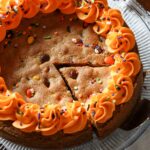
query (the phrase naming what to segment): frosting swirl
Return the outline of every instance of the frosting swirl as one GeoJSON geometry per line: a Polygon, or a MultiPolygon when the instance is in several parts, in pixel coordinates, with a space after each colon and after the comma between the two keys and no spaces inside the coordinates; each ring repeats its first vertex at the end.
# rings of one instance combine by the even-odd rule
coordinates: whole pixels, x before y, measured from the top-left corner
{"type": "Polygon", "coordinates": [[[112,100],[110,96],[105,94],[95,94],[90,97],[91,104],[89,108],[88,113],[89,116],[92,120],[93,121],[96,123],[103,123],[110,119],[113,115],[113,113],[115,110],[115,105],[112,100]]]}
{"type": "Polygon", "coordinates": [[[115,61],[114,65],[111,66],[111,71],[116,74],[116,73],[119,74],[117,73],[122,74],[128,76],[134,76],[138,74],[140,70],[141,66],[141,64],[139,58],[137,54],[133,52],[129,52],[131,53],[122,53],[121,55],[117,54],[114,57],[115,61]]]}
{"type": "Polygon", "coordinates": [[[43,112],[44,111],[43,115],[41,112],[41,120],[39,116],[40,123],[39,126],[36,127],[36,131],[41,131],[42,133],[42,135],[49,136],[47,135],[52,135],[59,131],[61,129],[60,126],[60,109],[58,105],[48,105],[44,108],[43,112]]]}
{"type": "Polygon", "coordinates": [[[116,9],[109,9],[107,12],[107,10],[103,12],[102,16],[95,22],[97,23],[93,26],[93,30],[99,35],[103,35],[102,36],[106,37],[108,33],[110,30],[115,28],[118,27],[122,26],[124,24],[124,20],[123,19],[120,11],[116,9]]]}
{"type": "Polygon", "coordinates": [[[60,11],[65,14],[73,14],[75,11],[76,6],[75,5],[75,1],[73,0],[66,0],[64,1],[63,1],[59,7],[60,11]]]}
{"type": "Polygon", "coordinates": [[[118,105],[129,101],[133,94],[133,84],[131,79],[130,78],[130,77],[120,74],[120,75],[113,76],[113,79],[109,81],[108,87],[104,90],[104,93],[109,94],[107,93],[111,94],[113,99],[116,100],[116,105],[118,105]]]}
{"type": "Polygon", "coordinates": [[[76,12],[79,19],[84,21],[88,23],[92,23],[96,21],[99,16],[101,16],[104,10],[108,9],[108,7],[107,0],[96,0],[93,2],[83,0],[79,7],[76,8],[76,12]]]}
{"type": "Polygon", "coordinates": [[[35,129],[38,123],[38,119],[39,105],[36,104],[26,103],[20,107],[16,113],[16,119],[17,117],[16,121],[14,121],[12,125],[17,128],[25,132],[31,132],[35,131],[35,129]]]}
{"type": "Polygon", "coordinates": [[[126,27],[120,27],[116,28],[109,32],[106,38],[106,41],[105,42],[109,52],[111,53],[115,53],[123,51],[127,52],[131,50],[134,46],[135,44],[135,40],[133,32],[128,28],[126,27]]]}
{"type": "Polygon", "coordinates": [[[61,4],[62,0],[39,0],[41,5],[40,8],[40,10],[44,13],[50,13],[56,10],[60,4],[61,4]]]}
{"type": "Polygon", "coordinates": [[[0,120],[15,120],[16,118],[15,113],[17,108],[24,104],[25,103],[23,99],[22,100],[22,96],[17,93],[14,93],[12,94],[8,92],[5,94],[0,94],[0,120]]]}
{"type": "Polygon", "coordinates": [[[70,134],[81,131],[82,130],[86,127],[87,123],[87,116],[85,108],[82,106],[80,102],[76,101],[77,102],[69,103],[67,105],[67,111],[64,111],[62,115],[61,116],[61,126],[63,130],[64,133],[69,134],[70,134]]]}
{"type": "Polygon", "coordinates": [[[0,19],[2,23],[2,24],[5,28],[7,30],[15,29],[20,24],[22,17],[22,12],[20,8],[21,7],[19,7],[14,3],[9,2],[11,1],[6,1],[8,2],[3,5],[3,2],[2,4],[2,8],[4,9],[0,9],[1,18],[0,19]]]}
{"type": "MultiPolygon", "coordinates": [[[[40,7],[40,3],[39,0],[20,0],[18,4],[18,5],[21,9],[23,13],[23,17],[26,18],[31,18],[35,16],[39,11],[40,7]]],[[[14,1],[16,0],[12,0],[14,1]]]]}
{"type": "Polygon", "coordinates": [[[7,87],[3,78],[1,76],[0,79],[0,94],[6,94],[7,90],[7,87]]]}

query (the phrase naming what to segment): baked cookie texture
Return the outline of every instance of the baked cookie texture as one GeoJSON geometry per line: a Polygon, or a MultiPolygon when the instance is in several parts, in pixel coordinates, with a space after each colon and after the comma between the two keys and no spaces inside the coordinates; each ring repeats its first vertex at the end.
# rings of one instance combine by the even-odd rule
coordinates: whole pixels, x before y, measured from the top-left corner
{"type": "Polygon", "coordinates": [[[69,101],[71,102],[72,101],[72,97],[70,92],[67,88],[61,76],[53,64],[47,63],[49,62],[40,65],[35,63],[36,62],[32,62],[32,60],[27,60],[26,65],[22,67],[17,69],[16,72],[13,72],[12,77],[13,78],[5,77],[9,80],[6,81],[8,85],[12,86],[14,87],[9,87],[13,89],[11,90],[22,94],[23,98],[26,99],[27,102],[32,102],[40,105],[41,106],[47,103],[51,103],[56,104],[61,103],[59,104],[64,105],[65,102],[69,101]],[[59,86],[59,91],[58,89],[59,86]]]}
{"type": "Polygon", "coordinates": [[[80,99],[84,102],[86,102],[91,95],[95,93],[102,93],[103,89],[108,86],[108,80],[111,79],[110,70],[110,68],[108,67],[93,67],[85,66],[83,67],[65,67],[60,69],[60,71],[64,77],[67,82],[69,87],[70,87],[73,94],[75,98],[80,100],[80,99]]]}
{"type": "Polygon", "coordinates": [[[123,124],[134,110],[140,98],[140,91],[143,80],[142,68],[133,32],[126,26],[119,10],[109,8],[106,0],[83,1],[65,0],[56,1],[54,0],[24,0],[18,1],[12,0],[0,1],[0,68],[0,136],[17,143],[38,148],[55,148],[60,149],[75,146],[91,140],[94,128],[97,134],[101,138],[106,137],[123,124]]]}
{"type": "MultiPolygon", "coordinates": [[[[14,37],[12,42],[11,40],[13,47],[16,43],[20,43],[18,48],[22,47],[22,51],[17,54],[21,56],[20,57],[24,59],[26,52],[31,56],[39,56],[45,53],[49,55],[50,57],[50,62],[56,65],[63,64],[72,64],[72,65],[76,64],[80,65],[89,64],[95,66],[99,65],[100,66],[104,65],[104,56],[108,54],[107,50],[102,50],[106,47],[104,42],[99,41],[99,36],[93,31],[92,26],[88,25],[84,27],[84,23],[81,21],[79,21],[75,15],[67,16],[62,15],[60,12],[55,12],[51,14],[38,14],[37,16],[30,20],[31,19],[24,19],[20,25],[17,29],[18,33],[14,33],[14,37]],[[23,35],[23,31],[28,31],[28,37],[29,35],[38,36],[36,37],[36,41],[33,45],[26,44],[27,39],[27,35],[25,36],[21,36],[22,33],[23,35]],[[97,53],[94,52],[94,48],[98,45],[101,47],[97,47],[98,51],[97,53]],[[27,30],[28,25],[32,27],[32,30],[27,30]],[[20,36],[23,38],[18,38],[18,36],[20,36]],[[71,17],[72,21],[69,20],[71,17]],[[60,20],[63,19],[63,22],[60,20]],[[28,53],[27,51],[28,48],[28,53]]],[[[1,51],[7,51],[5,50],[10,48],[5,48],[4,49],[1,45],[1,51]]],[[[12,53],[11,50],[10,53],[12,53]]]]}

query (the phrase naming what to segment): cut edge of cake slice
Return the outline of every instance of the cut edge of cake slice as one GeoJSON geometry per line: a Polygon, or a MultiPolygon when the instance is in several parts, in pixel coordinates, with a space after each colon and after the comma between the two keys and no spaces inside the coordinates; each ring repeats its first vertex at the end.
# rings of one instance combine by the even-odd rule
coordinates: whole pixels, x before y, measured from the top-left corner
{"type": "Polygon", "coordinates": [[[107,88],[108,80],[111,78],[110,69],[109,67],[94,67],[85,66],[81,67],[68,67],[60,68],[59,70],[63,77],[67,83],[67,84],[71,90],[73,95],[77,100],[81,100],[82,102],[86,102],[92,94],[97,93],[102,93],[105,88],[106,86],[107,88]]]}
{"type": "MultiPolygon", "coordinates": [[[[23,68],[18,69],[13,76],[13,79],[15,79],[16,77],[17,84],[13,89],[13,91],[19,92],[24,98],[27,102],[37,103],[38,104],[42,106],[45,104],[49,103],[50,104],[56,104],[65,105],[66,102],[72,102],[73,100],[72,96],[63,79],[59,72],[55,66],[49,62],[48,62],[41,64],[42,65],[36,64],[30,65],[30,63],[28,64],[23,68]]],[[[12,80],[13,83],[14,81],[15,80],[12,80]]],[[[11,80],[12,79],[7,79],[10,80],[11,80]]],[[[9,81],[9,82],[10,83],[11,81],[9,81]]]]}

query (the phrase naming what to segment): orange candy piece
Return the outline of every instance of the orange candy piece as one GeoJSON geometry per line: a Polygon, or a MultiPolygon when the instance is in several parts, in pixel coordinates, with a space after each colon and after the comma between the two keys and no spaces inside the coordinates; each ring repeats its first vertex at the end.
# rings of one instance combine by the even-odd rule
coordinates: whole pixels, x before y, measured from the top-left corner
{"type": "Polygon", "coordinates": [[[114,64],[114,60],[112,54],[111,56],[105,57],[104,61],[106,64],[113,65],[114,64]]]}

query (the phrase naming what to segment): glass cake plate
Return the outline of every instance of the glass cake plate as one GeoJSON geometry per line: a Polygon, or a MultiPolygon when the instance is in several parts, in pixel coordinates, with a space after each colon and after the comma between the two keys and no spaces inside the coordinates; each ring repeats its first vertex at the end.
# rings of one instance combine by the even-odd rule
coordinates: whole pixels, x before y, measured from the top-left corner
{"type": "MultiPolygon", "coordinates": [[[[150,47],[150,12],[147,11],[143,9],[144,8],[135,1],[137,0],[108,0],[109,2],[110,7],[119,9],[122,13],[125,20],[128,25],[133,31],[135,35],[141,60],[144,68],[144,72],[146,72],[146,76],[144,82],[144,84],[142,90],[142,98],[149,99],[150,99],[150,47]]],[[[94,133],[93,137],[94,136],[93,140],[87,143],[77,147],[69,149],[70,150],[111,150],[113,149],[118,150],[122,150],[126,148],[138,139],[150,125],[150,121],[148,117],[144,122],[137,127],[131,130],[127,131],[122,129],[118,129],[109,136],[104,139],[100,141],[96,136],[94,133]]],[[[16,145],[16,144],[4,139],[0,137],[0,150],[31,150],[31,148],[25,147],[20,145],[16,145]]]]}

